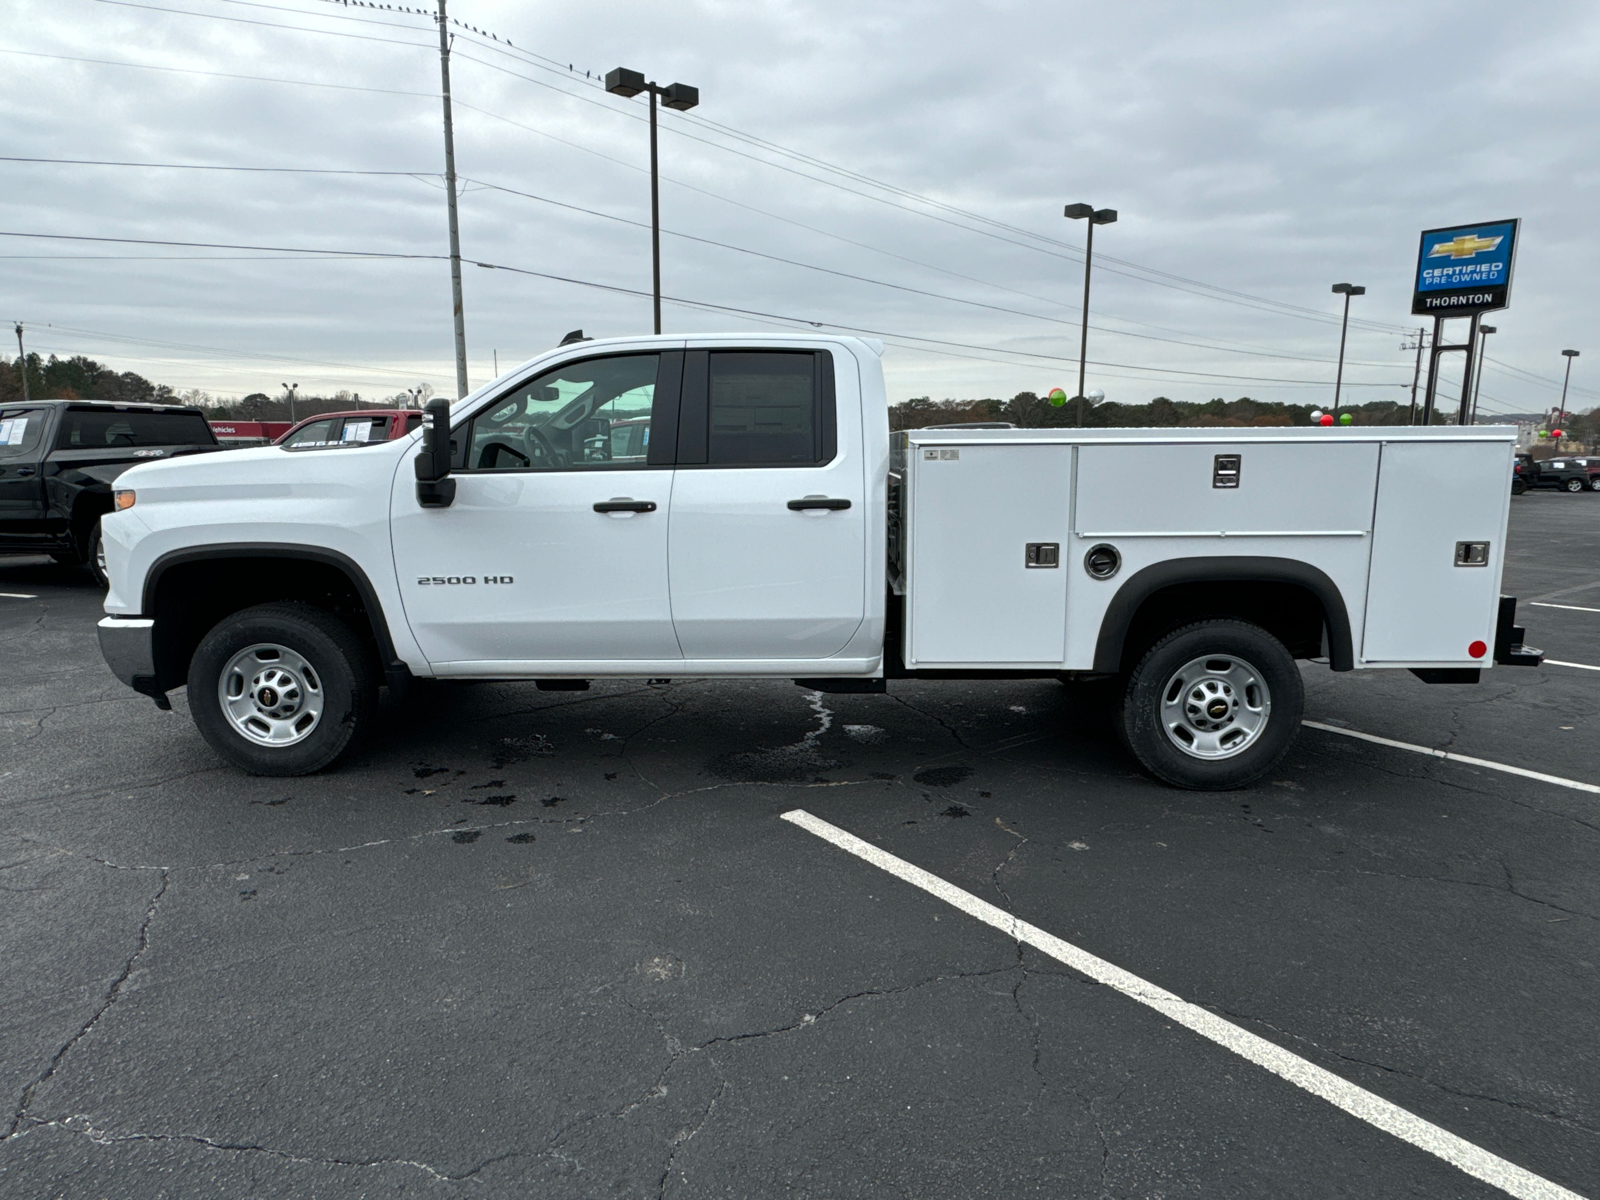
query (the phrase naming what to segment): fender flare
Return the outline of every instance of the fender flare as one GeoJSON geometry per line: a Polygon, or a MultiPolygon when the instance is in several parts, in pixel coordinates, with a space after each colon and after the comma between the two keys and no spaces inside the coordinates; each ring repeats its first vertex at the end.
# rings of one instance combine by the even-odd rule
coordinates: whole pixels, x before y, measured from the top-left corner
{"type": "Polygon", "coordinates": [[[1292,559],[1246,556],[1209,556],[1167,560],[1141,569],[1124,581],[1105,610],[1096,645],[1093,671],[1112,675],[1120,670],[1123,647],[1133,619],[1143,602],[1162,589],[1188,583],[1237,582],[1269,582],[1295,584],[1311,592],[1321,604],[1327,629],[1330,663],[1334,672],[1354,669],[1353,640],[1347,609],[1338,587],[1328,575],[1316,567],[1292,559]]]}
{"type": "Polygon", "coordinates": [[[249,558],[279,558],[309,561],[333,567],[346,576],[357,591],[371,623],[386,673],[392,673],[396,668],[406,671],[399,659],[388,627],[386,613],[367,575],[355,560],[337,551],[306,545],[271,543],[217,543],[171,551],[157,558],[146,574],[141,597],[141,616],[155,617],[155,601],[161,577],[171,567],[198,561],[249,558]]]}

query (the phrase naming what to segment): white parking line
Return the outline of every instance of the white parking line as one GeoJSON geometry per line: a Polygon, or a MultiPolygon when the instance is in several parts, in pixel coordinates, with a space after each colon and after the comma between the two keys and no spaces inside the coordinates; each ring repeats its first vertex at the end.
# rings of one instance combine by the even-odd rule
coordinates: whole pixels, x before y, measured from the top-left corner
{"type": "Polygon", "coordinates": [[[1528,603],[1532,606],[1596,613],[1600,613],[1600,608],[1550,603],[1546,602],[1530,601],[1528,603]]]}
{"type": "Polygon", "coordinates": [[[1600,666],[1545,659],[1544,661],[1545,665],[1551,665],[1579,669],[1595,671],[1600,671],[1600,666]]]}
{"type": "Polygon", "coordinates": [[[1310,720],[1302,720],[1304,726],[1389,747],[1456,762],[1464,763],[1591,793],[1600,794],[1600,786],[1498,762],[1403,742],[1310,720]]]}
{"type": "Polygon", "coordinates": [[[991,926],[1144,1005],[1373,1126],[1442,1159],[1471,1176],[1522,1200],[1583,1200],[1578,1194],[1509,1162],[1275,1044],[1000,909],[962,889],[819,818],[799,809],[782,814],[784,819],[991,926]]]}
{"type": "Polygon", "coordinates": [[[38,597],[33,594],[11,593],[0,592],[0,598],[34,599],[38,597]]]}

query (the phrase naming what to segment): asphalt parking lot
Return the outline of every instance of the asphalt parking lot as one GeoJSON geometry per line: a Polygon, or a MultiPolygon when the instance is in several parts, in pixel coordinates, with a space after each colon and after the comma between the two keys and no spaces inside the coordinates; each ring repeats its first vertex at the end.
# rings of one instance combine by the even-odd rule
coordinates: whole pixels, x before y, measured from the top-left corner
{"type": "Polygon", "coordinates": [[[582,694],[537,692],[531,685],[425,686],[387,713],[383,734],[330,774],[286,781],[248,778],[217,762],[189,721],[180,692],[166,714],[112,679],[94,643],[99,595],[79,576],[42,559],[0,559],[0,1194],[19,1197],[1176,1196],[1600,1196],[1600,641],[1600,496],[1534,493],[1514,500],[1507,582],[1532,643],[1566,666],[1492,670],[1478,687],[1427,687],[1405,673],[1335,675],[1308,665],[1307,730],[1271,782],[1248,792],[1201,796],[1161,787],[1135,772],[1108,729],[1103,690],[1044,682],[899,684],[885,696],[816,696],[785,682],[614,684],[582,694]],[[1408,1138],[1336,1106],[1141,1000],[782,817],[797,809],[1002,910],[1429,1124],[1408,1138]],[[1526,1174],[1470,1175],[1438,1155],[1433,1127],[1526,1174]],[[1552,775],[1588,790],[1345,736],[1340,728],[1552,775]]]}

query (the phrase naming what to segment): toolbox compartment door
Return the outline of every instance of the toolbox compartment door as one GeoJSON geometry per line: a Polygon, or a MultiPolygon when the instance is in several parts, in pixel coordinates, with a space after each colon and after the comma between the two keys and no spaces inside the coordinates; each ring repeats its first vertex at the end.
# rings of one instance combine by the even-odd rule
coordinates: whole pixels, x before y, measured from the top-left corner
{"type": "Polygon", "coordinates": [[[919,445],[911,447],[908,588],[905,659],[907,666],[1059,667],[1064,655],[1067,567],[1061,557],[1068,541],[1072,447],[1065,444],[919,445]],[[1055,565],[1027,565],[1028,545],[1055,547],[1055,565]]]}
{"type": "Polygon", "coordinates": [[[1468,649],[1477,641],[1493,646],[1509,507],[1509,488],[1502,483],[1511,473],[1511,447],[1505,442],[1418,442],[1391,442],[1383,445],[1361,657],[1365,663],[1488,665],[1488,656],[1473,658],[1468,649]],[[1456,565],[1457,543],[1489,543],[1484,565],[1456,565]]]}

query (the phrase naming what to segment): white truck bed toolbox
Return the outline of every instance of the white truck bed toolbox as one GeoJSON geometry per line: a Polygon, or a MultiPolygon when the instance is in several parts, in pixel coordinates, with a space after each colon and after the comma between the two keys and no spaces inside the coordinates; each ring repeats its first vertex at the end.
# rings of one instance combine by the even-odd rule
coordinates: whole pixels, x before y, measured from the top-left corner
{"type": "Polygon", "coordinates": [[[1375,427],[1299,430],[1270,428],[1147,430],[915,430],[896,435],[892,459],[899,504],[894,577],[906,598],[903,651],[906,668],[1097,670],[1096,645],[1111,601],[1125,587],[1142,592],[1175,562],[1205,557],[1298,565],[1301,576],[1323,577],[1349,623],[1353,666],[1486,667],[1495,631],[1510,489],[1485,489],[1480,481],[1510,476],[1515,429],[1375,427]],[[1085,563],[1098,550],[1097,573],[1085,563]]]}

